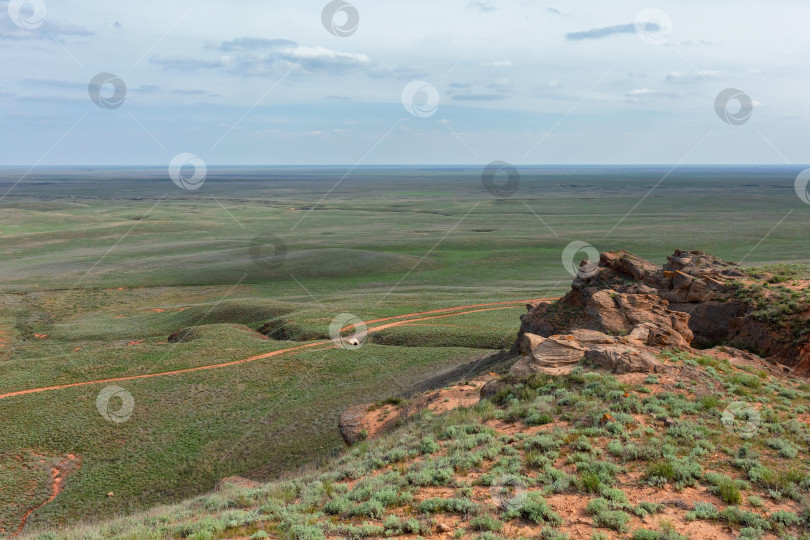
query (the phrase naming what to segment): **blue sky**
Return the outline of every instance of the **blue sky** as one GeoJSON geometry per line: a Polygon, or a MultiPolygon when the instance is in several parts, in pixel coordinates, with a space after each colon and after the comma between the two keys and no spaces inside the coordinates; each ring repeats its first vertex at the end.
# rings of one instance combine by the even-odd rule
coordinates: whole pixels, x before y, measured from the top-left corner
{"type": "MultiPolygon", "coordinates": [[[[162,165],[181,152],[195,153],[209,164],[478,164],[501,160],[516,164],[601,163],[806,163],[805,143],[810,124],[806,102],[810,49],[809,4],[800,0],[764,2],[697,1],[661,2],[547,2],[530,0],[354,1],[336,12],[331,30],[324,25],[325,1],[246,0],[238,3],[213,0],[79,2],[75,0],[17,0],[0,4],[0,113],[3,125],[0,165],[162,165]],[[91,101],[87,86],[98,73],[114,73],[127,87],[121,106],[105,108],[91,101]],[[734,87],[749,97],[753,110],[740,126],[722,121],[714,106],[718,93],[734,87]],[[402,96],[406,87],[420,90],[402,96]]],[[[101,85],[101,103],[111,95],[112,85],[101,85]]],[[[728,104],[732,115],[739,103],[728,104]]]]}

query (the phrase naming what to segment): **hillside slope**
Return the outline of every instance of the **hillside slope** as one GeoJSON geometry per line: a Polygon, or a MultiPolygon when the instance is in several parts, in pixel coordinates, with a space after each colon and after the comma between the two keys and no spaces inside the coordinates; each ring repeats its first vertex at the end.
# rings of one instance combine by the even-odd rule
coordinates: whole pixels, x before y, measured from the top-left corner
{"type": "MultiPolygon", "coordinates": [[[[143,514],[76,529],[40,533],[34,538],[156,538],[291,538],[301,540],[328,538],[540,538],[546,540],[570,538],[694,539],[723,538],[807,538],[810,530],[810,427],[810,385],[777,350],[772,362],[724,344],[700,351],[690,346],[699,332],[686,311],[677,310],[661,294],[664,288],[643,283],[645,278],[669,270],[647,267],[639,279],[630,275],[646,263],[628,254],[604,254],[598,270],[576,280],[571,294],[556,303],[530,305],[514,349],[520,355],[502,375],[489,374],[408,400],[365,406],[366,437],[335,458],[268,485],[227,478],[215,493],[143,514]]],[[[755,272],[740,272],[732,280],[747,287],[758,284],[755,272]]],[[[745,309],[735,319],[759,320],[747,296],[745,309]]],[[[801,321],[799,304],[786,316],[792,323],[801,321]]],[[[769,332],[778,332],[783,322],[764,322],[769,332]]],[[[714,295],[717,305],[733,300],[714,295]]],[[[723,283],[721,294],[738,286],[723,283]]]]}

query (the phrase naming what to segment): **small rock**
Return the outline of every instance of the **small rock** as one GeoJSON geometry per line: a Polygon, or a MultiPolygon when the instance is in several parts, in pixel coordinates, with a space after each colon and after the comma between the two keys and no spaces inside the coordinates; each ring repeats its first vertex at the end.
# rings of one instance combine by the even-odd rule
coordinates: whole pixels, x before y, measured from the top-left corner
{"type": "Polygon", "coordinates": [[[112,498],[114,496],[114,492],[111,491],[106,494],[106,495],[108,498],[112,498]]]}

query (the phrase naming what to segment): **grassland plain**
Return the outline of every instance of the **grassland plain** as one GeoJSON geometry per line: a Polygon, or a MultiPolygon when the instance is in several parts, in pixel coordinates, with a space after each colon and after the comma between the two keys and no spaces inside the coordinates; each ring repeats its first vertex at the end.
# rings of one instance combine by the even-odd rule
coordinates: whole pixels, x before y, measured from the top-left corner
{"type": "MultiPolygon", "coordinates": [[[[0,393],[75,382],[180,369],[250,357],[327,336],[329,323],[338,313],[352,313],[365,320],[461,305],[548,296],[565,291],[570,278],[559,260],[564,247],[573,240],[589,241],[600,250],[623,247],[658,262],[676,246],[703,250],[744,263],[807,262],[806,240],[810,211],[792,192],[797,168],[680,168],[663,180],[669,168],[582,168],[524,168],[519,192],[509,200],[494,199],[481,188],[479,170],[464,168],[360,168],[324,197],[346,172],[334,169],[213,169],[201,191],[180,192],[160,170],[127,169],[96,171],[41,170],[30,175],[4,198],[0,218],[0,354],[0,393]],[[282,239],[288,251],[283,264],[270,269],[256,265],[248,253],[256,236],[270,234],[282,239]],[[291,341],[263,340],[252,331],[268,324],[284,329],[291,341]],[[200,326],[191,339],[169,345],[167,336],[181,329],[200,326]]],[[[335,423],[342,407],[397,395],[435,372],[460,365],[509,344],[523,309],[519,307],[439,319],[382,331],[359,351],[308,351],[224,369],[125,383],[137,403],[131,420],[121,424],[107,423],[94,408],[100,387],[82,387],[0,400],[0,462],[8,465],[0,468],[0,526],[10,531],[21,514],[45,498],[49,462],[73,452],[82,465],[67,478],[59,497],[30,516],[30,526],[76,522],[80,519],[131,511],[207,491],[222,477],[242,473],[266,478],[328,454],[341,444],[335,423]]],[[[20,176],[13,171],[3,171],[0,190],[6,191],[20,176]]]]}

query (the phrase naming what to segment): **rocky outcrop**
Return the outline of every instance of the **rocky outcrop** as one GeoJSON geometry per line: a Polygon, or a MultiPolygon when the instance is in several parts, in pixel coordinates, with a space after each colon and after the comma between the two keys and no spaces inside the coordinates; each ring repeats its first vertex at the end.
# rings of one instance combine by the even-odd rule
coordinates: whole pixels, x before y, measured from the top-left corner
{"type": "Polygon", "coordinates": [[[521,328],[511,352],[522,356],[519,369],[527,368],[537,363],[537,354],[544,361],[554,362],[543,347],[532,353],[534,360],[526,359],[527,352],[520,349],[526,335],[533,335],[543,338],[570,334],[573,330],[590,329],[612,336],[630,336],[648,346],[687,349],[693,346],[703,348],[723,343],[760,353],[773,361],[795,368],[798,372],[810,374],[810,333],[794,333],[782,324],[762,321],[753,314],[757,307],[754,299],[738,298],[732,293],[736,285],[757,281],[737,265],[698,251],[677,250],[660,266],[621,249],[601,254],[598,264],[582,261],[589,271],[573,280],[571,291],[556,303],[544,302],[527,306],[528,310],[521,318],[521,328]]]}
{"type": "Polygon", "coordinates": [[[360,404],[348,408],[340,416],[338,425],[340,433],[346,444],[352,445],[368,438],[368,430],[373,425],[369,416],[372,406],[371,404],[360,404]]]}
{"type": "Polygon", "coordinates": [[[654,323],[641,323],[623,336],[611,336],[601,332],[585,329],[577,329],[566,335],[556,335],[546,338],[532,334],[524,334],[520,349],[523,355],[511,368],[509,374],[516,377],[523,377],[536,373],[559,375],[572,372],[584,358],[588,365],[610,371],[617,374],[635,372],[659,372],[665,370],[665,366],[657,359],[656,354],[662,340],[659,329],[654,323]]]}
{"type": "Polygon", "coordinates": [[[404,421],[426,410],[436,413],[442,413],[458,407],[468,407],[477,404],[481,398],[481,388],[491,381],[499,379],[493,373],[476,377],[469,381],[417,394],[412,399],[379,404],[363,404],[350,407],[339,417],[339,429],[344,441],[349,445],[368,439],[372,439],[391,430],[404,421]]]}

